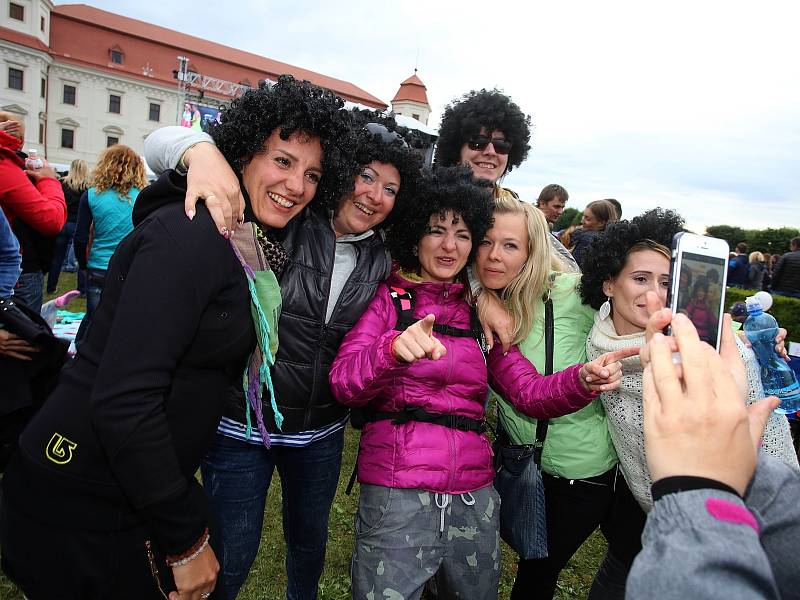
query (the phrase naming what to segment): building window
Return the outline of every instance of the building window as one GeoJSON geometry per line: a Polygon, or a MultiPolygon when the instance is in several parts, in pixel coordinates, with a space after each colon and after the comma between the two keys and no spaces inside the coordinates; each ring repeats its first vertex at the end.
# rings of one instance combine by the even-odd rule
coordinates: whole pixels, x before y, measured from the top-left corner
{"type": "Polygon", "coordinates": [[[76,105],[76,87],[72,85],[65,84],[63,88],[63,104],[76,105]]]}
{"type": "Polygon", "coordinates": [[[40,144],[44,144],[44,123],[39,123],[38,134],[38,143],[40,144]]]}
{"type": "Polygon", "coordinates": [[[9,14],[10,18],[20,21],[24,21],[24,6],[11,2],[9,5],[9,14]]]}
{"type": "Polygon", "coordinates": [[[121,96],[114,94],[109,94],[109,106],[108,110],[110,113],[121,114],[121,96]]]}
{"type": "Polygon", "coordinates": [[[45,98],[46,96],[46,79],[42,78],[41,81],[40,94],[41,98],[45,98]]]}
{"type": "Polygon", "coordinates": [[[149,114],[148,119],[151,121],[160,122],[160,104],[151,102],[149,105],[149,114]]]}
{"type": "Polygon", "coordinates": [[[40,18],[40,28],[41,32],[45,32],[45,19],[42,15],[40,18]]]}
{"type": "Polygon", "coordinates": [[[115,145],[119,143],[119,138],[115,136],[107,136],[106,144],[108,148],[109,147],[115,145]]]}
{"type": "Polygon", "coordinates": [[[61,128],[61,147],[63,148],[74,149],[74,130],[65,128],[61,128]]]}
{"type": "Polygon", "coordinates": [[[123,64],[123,53],[119,50],[114,50],[113,48],[110,52],[110,58],[112,63],[117,64],[123,64]]]}
{"type": "Polygon", "coordinates": [[[20,90],[24,90],[23,81],[23,71],[9,66],[8,73],[8,87],[12,89],[20,90]]]}

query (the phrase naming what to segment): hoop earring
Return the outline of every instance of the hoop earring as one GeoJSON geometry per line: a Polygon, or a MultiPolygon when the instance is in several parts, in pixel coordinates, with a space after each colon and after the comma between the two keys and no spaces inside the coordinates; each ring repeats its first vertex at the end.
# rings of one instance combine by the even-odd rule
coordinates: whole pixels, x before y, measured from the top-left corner
{"type": "Polygon", "coordinates": [[[602,304],[598,311],[598,315],[601,320],[607,319],[610,315],[612,311],[611,298],[607,297],[606,301],[602,304]]]}

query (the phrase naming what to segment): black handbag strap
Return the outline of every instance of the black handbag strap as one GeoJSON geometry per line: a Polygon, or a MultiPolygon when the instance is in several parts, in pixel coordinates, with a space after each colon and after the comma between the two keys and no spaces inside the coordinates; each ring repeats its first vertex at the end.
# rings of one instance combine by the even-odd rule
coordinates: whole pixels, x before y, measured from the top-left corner
{"type": "MultiPolygon", "coordinates": [[[[554,328],[553,305],[552,298],[548,295],[544,303],[545,315],[545,375],[549,376],[553,374],[554,342],[554,328]]],[[[541,465],[542,454],[545,440],[549,424],[549,419],[538,419],[537,422],[535,443],[534,446],[534,460],[537,465],[541,465]]]]}

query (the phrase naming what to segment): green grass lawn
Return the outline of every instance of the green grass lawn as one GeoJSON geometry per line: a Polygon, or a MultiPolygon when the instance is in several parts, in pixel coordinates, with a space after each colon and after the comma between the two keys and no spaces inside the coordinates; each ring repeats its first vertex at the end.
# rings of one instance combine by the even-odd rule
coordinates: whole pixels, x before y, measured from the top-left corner
{"type": "MultiPolygon", "coordinates": [[[[319,600],[345,600],[349,598],[349,562],[353,544],[353,524],[358,498],[358,485],[351,496],[345,495],[344,490],[354,464],[358,441],[358,433],[348,428],[346,436],[342,470],[339,485],[332,509],[329,528],[329,540],[325,567],[319,590],[319,600]]],[[[276,473],[270,490],[258,557],[247,581],[239,596],[240,600],[279,600],[284,597],[286,579],[284,569],[284,546],[281,523],[281,504],[279,479],[276,473]]],[[[560,600],[586,597],[593,578],[605,550],[605,540],[599,532],[595,532],[580,549],[562,572],[555,597],[560,600]]],[[[507,599],[510,595],[516,569],[516,554],[504,544],[499,599],[507,599]]],[[[0,575],[0,598],[7,600],[21,600],[22,596],[6,578],[0,575]]],[[[75,274],[63,273],[59,281],[57,295],[75,288],[75,274]]],[[[74,312],[85,310],[85,301],[77,298],[68,308],[74,312]]]]}

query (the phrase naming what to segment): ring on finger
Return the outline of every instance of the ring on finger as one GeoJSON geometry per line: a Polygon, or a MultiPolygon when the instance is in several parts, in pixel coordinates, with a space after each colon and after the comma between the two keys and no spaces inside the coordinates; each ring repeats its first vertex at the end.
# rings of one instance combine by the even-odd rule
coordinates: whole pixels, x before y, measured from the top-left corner
{"type": "Polygon", "coordinates": [[[200,596],[202,599],[206,599],[210,597],[211,596],[211,592],[204,592],[200,594],[200,596]]]}

